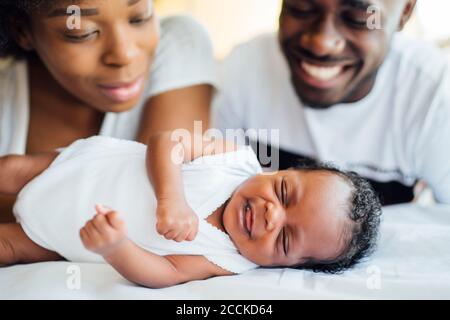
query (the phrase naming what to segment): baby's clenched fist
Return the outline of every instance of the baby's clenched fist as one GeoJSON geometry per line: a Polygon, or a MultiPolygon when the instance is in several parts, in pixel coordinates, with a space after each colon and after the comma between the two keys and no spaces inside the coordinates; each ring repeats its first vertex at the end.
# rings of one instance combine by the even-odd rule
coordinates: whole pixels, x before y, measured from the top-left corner
{"type": "Polygon", "coordinates": [[[96,215],[91,220],[90,219],[80,231],[80,237],[85,248],[103,256],[107,256],[119,247],[122,242],[127,238],[127,234],[124,221],[118,216],[118,213],[107,209],[97,204],[96,209],[96,215]]]}

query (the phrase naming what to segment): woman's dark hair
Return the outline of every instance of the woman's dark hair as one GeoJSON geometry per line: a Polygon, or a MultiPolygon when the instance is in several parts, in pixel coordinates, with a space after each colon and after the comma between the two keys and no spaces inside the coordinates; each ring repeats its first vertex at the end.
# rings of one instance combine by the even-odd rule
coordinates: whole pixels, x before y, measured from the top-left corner
{"type": "Polygon", "coordinates": [[[26,52],[21,48],[17,44],[13,37],[13,33],[20,24],[28,23],[30,15],[33,11],[39,8],[44,4],[47,4],[55,0],[0,0],[0,58],[11,56],[15,58],[22,58],[26,52]]]}
{"type": "Polygon", "coordinates": [[[347,246],[339,256],[331,261],[326,261],[310,260],[294,268],[297,269],[310,269],[316,272],[335,273],[340,273],[353,266],[373,252],[376,246],[382,209],[380,200],[370,183],[354,172],[343,171],[332,165],[326,163],[304,162],[299,161],[297,165],[290,169],[310,171],[324,171],[336,174],[344,179],[352,187],[352,193],[348,207],[348,216],[350,220],[350,225],[347,236],[347,246]]]}

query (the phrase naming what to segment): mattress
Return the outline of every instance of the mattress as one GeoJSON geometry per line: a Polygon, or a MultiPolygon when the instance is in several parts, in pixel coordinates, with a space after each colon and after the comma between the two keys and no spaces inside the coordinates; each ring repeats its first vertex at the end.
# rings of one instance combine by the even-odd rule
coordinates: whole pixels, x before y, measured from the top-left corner
{"type": "Polygon", "coordinates": [[[214,278],[202,281],[196,281],[164,289],[150,289],[137,286],[125,280],[111,266],[104,264],[80,264],[68,262],[55,262],[20,265],[0,269],[0,299],[149,299],[153,300],[166,299],[247,299],[251,300],[268,299],[450,299],[450,206],[425,206],[410,204],[384,208],[379,244],[377,250],[370,258],[348,271],[333,275],[293,269],[259,269],[240,275],[214,278]]]}

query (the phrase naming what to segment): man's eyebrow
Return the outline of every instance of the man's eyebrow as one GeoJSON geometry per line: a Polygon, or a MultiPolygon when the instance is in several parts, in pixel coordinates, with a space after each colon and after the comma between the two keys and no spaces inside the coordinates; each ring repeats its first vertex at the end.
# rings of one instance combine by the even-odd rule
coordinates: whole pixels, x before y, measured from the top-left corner
{"type": "Polygon", "coordinates": [[[357,9],[367,11],[367,10],[373,3],[369,1],[365,0],[342,0],[341,3],[341,5],[345,6],[349,6],[354,8],[357,9]]]}
{"type": "MultiPolygon", "coordinates": [[[[73,15],[73,12],[67,12],[67,9],[61,8],[60,8],[53,10],[48,16],[48,18],[51,18],[65,16],[69,16],[73,15]]],[[[94,16],[99,14],[99,10],[96,8],[88,8],[84,9],[80,9],[80,15],[83,16],[94,16]]]]}

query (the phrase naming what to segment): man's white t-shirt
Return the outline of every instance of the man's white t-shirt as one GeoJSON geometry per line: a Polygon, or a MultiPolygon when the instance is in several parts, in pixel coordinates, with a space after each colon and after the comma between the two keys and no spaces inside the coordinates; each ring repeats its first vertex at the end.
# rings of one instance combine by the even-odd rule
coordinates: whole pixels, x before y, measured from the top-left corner
{"type": "MultiPolygon", "coordinates": [[[[121,113],[106,113],[99,135],[132,140],[136,139],[142,112],[145,104],[150,97],[169,91],[199,84],[206,84],[217,85],[216,70],[211,41],[205,29],[192,18],[184,16],[166,17],[160,21],[160,40],[144,93],[140,101],[132,110],[121,113]]],[[[29,121],[29,101],[28,70],[26,61],[0,61],[0,155],[11,154],[24,154],[26,149],[29,121]]]]}
{"type": "Polygon", "coordinates": [[[291,83],[288,65],[282,53],[275,34],[261,36],[236,48],[221,65],[221,92],[214,103],[213,126],[222,130],[229,128],[246,130],[249,138],[280,149],[280,164],[284,157],[293,158],[298,156],[335,163],[341,169],[354,171],[370,180],[387,203],[400,203],[420,178],[430,185],[438,202],[450,203],[450,69],[444,56],[431,45],[396,34],[393,39],[391,48],[378,74],[375,86],[368,96],[356,103],[339,104],[323,111],[305,107],[296,94],[291,83]],[[270,133],[255,135],[254,131],[261,129],[279,129],[279,139],[270,139],[270,133]]]}

